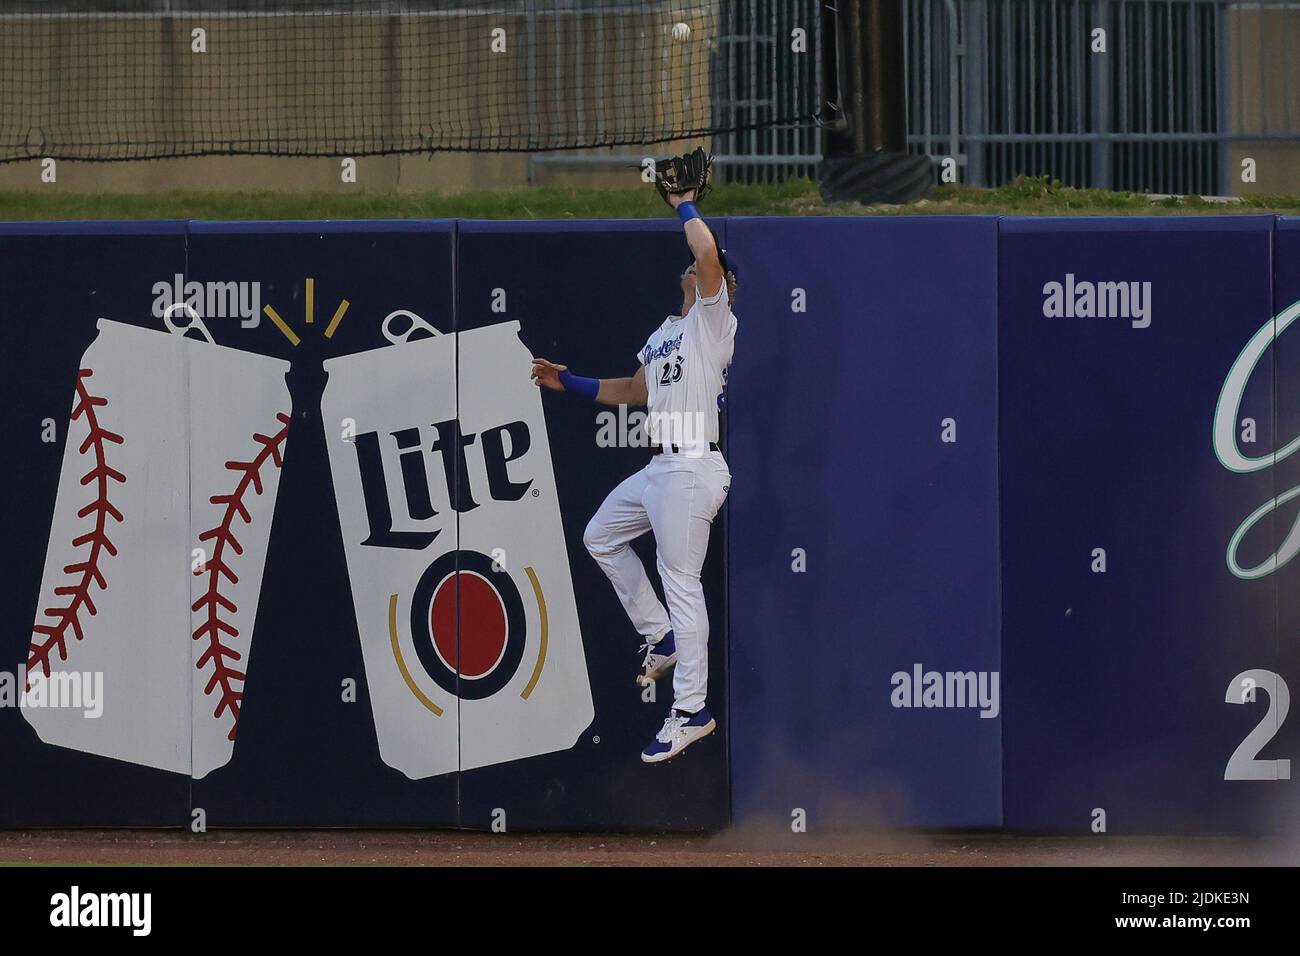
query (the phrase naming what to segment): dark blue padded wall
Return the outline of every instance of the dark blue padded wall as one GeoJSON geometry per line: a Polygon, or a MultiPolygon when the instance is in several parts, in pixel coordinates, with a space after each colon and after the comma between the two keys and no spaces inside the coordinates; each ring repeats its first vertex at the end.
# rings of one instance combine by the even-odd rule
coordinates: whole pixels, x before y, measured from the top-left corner
{"type": "MultiPolygon", "coordinates": [[[[602,377],[631,374],[647,333],[678,303],[677,274],[687,257],[678,223],[115,223],[0,225],[0,363],[7,392],[0,423],[13,439],[3,545],[6,676],[17,672],[48,603],[41,565],[57,518],[79,362],[146,327],[162,338],[153,285],[181,274],[199,282],[252,281],[299,341],[272,323],[210,322],[213,344],[265,378],[282,367],[294,417],[274,504],[245,543],[269,529],[237,740],[227,758],[191,776],[43,741],[0,684],[0,738],[12,770],[0,801],[0,825],[186,825],[197,807],[218,825],[492,825],[503,809],[507,828],[719,828],[731,818],[788,825],[798,807],[812,829],[839,823],[1089,832],[1104,811],[1107,832],[1212,832],[1293,827],[1298,723],[1280,704],[1300,683],[1300,398],[1300,219],[1032,220],[938,217],[713,220],[742,274],[724,446],[734,479],[704,574],[712,621],[710,702],[721,731],[675,764],[646,769],[637,757],[669,706],[666,682],[648,702],[633,683],[638,642],[581,536],[608,489],[646,461],[646,451],[602,440],[599,408],[571,397],[512,391],[535,353],[602,377]],[[422,737],[378,716],[364,642],[423,625],[414,612],[381,621],[388,572],[348,554],[348,519],[366,511],[359,489],[341,509],[333,476],[359,452],[337,446],[352,399],[358,431],[388,442],[385,499],[399,510],[424,476],[440,516],[397,513],[393,530],[442,528],[429,557],[489,548],[483,431],[527,421],[531,444],[498,443],[509,479],[548,493],[503,536],[535,548],[536,607],[551,610],[551,657],[539,653],[533,616],[524,639],[539,682],[571,681],[576,713],[546,711],[555,738],[538,746],[533,727],[447,711],[452,756],[497,748],[473,768],[420,766],[422,737]],[[477,336],[472,361],[453,341],[403,352],[379,328],[393,311],[413,311],[443,335],[477,336]],[[445,471],[433,415],[462,422],[468,466],[445,471]],[[561,664],[566,569],[582,641],[578,670],[561,664]],[[424,471],[401,458],[408,427],[419,431],[424,471]],[[375,407],[365,401],[401,384],[406,398],[375,407]],[[330,336],[324,330],[345,298],[348,309],[330,336]]],[[[166,370],[125,351],[113,421],[162,421],[128,396],[166,370]]],[[[209,380],[206,404],[185,409],[192,421],[223,429],[222,382],[209,380]]],[[[129,479],[166,495],[167,454],[129,479]]],[[[169,664],[154,655],[138,664],[170,683],[169,664]]],[[[248,397],[232,382],[230,416],[248,397]]],[[[411,660],[384,658],[389,678],[411,660]]],[[[147,426],[127,436],[147,446],[147,426]]]]}
{"type": "MultiPolygon", "coordinates": [[[[686,758],[656,767],[643,764],[638,756],[661,726],[672,704],[671,678],[657,682],[652,700],[633,682],[640,663],[639,640],[604,574],[583,546],[583,530],[608,493],[649,461],[649,449],[607,439],[625,435],[613,411],[571,394],[544,393],[542,400],[564,541],[571,573],[595,717],[573,746],[544,757],[467,770],[460,775],[461,820],[465,826],[486,826],[497,808],[505,809],[516,827],[716,829],[728,822],[730,811],[726,758],[730,727],[727,717],[725,550],[726,511],[715,521],[702,577],[711,625],[708,706],[719,722],[718,732],[696,745],[686,758]]],[[[463,337],[515,322],[524,352],[570,366],[578,374],[603,378],[631,376],[638,367],[637,353],[666,316],[681,306],[680,274],[690,260],[679,222],[500,223],[463,221],[458,248],[458,325],[463,337]]],[[[660,595],[653,540],[648,534],[633,543],[660,595]]],[[[460,382],[462,405],[496,383],[475,381],[463,367],[460,382]]],[[[527,380],[527,362],[511,359],[491,372],[527,380]]],[[[462,736],[479,732],[471,720],[462,720],[462,736]]],[[[726,244],[727,225],[713,224],[726,244]]]]}
{"type": "Polygon", "coordinates": [[[796,807],[807,811],[809,828],[832,823],[988,827],[1001,823],[1001,722],[993,689],[1000,689],[996,477],[996,219],[862,220],[731,220],[728,246],[743,263],[737,351],[730,379],[731,565],[732,774],[737,818],[788,823],[796,807]]]}
{"type": "MultiPolygon", "coordinates": [[[[1275,444],[1260,450],[1256,456],[1271,459],[1261,463],[1262,470],[1271,475],[1273,494],[1277,503],[1266,519],[1272,527],[1275,561],[1269,575],[1277,604],[1276,615],[1280,663],[1279,672],[1293,694],[1300,686],[1300,642],[1295,639],[1300,630],[1300,551],[1300,219],[1282,216],[1276,223],[1274,257],[1274,323],[1269,336],[1274,342],[1259,363],[1265,365],[1272,358],[1274,386],[1275,444]]],[[[1280,729],[1281,744],[1269,755],[1276,759],[1300,760],[1300,735],[1293,715],[1280,729]]],[[[1286,802],[1296,797],[1288,786],[1282,795],[1283,817],[1293,829],[1295,819],[1286,802]]],[[[1271,503],[1259,501],[1255,511],[1271,503]]]]}
{"type": "MultiPolygon", "coordinates": [[[[1244,579],[1229,569],[1228,544],[1246,516],[1275,493],[1273,470],[1230,470],[1232,441],[1243,455],[1258,456],[1275,446],[1274,381],[1271,356],[1243,386],[1239,411],[1226,413],[1228,438],[1216,447],[1213,426],[1230,369],[1252,335],[1272,322],[1271,217],[1208,219],[1003,220],[999,253],[999,351],[1005,711],[1005,825],[1011,829],[1086,832],[1104,822],[1107,832],[1197,831],[1274,825],[1295,792],[1290,781],[1224,780],[1232,754],[1258,723],[1276,720],[1266,691],[1241,698],[1248,672],[1282,668],[1276,625],[1278,575],[1244,579]]],[[[1243,568],[1257,567],[1275,547],[1267,522],[1244,538],[1237,559],[1243,568]]],[[[1260,759],[1284,758],[1295,742],[1291,727],[1267,733],[1260,759]]]]}
{"type": "MultiPolygon", "coordinates": [[[[151,284],[186,270],[185,222],[159,223],[66,223],[0,224],[0,371],[7,400],[0,402],[0,422],[12,445],[6,460],[5,486],[10,502],[0,521],[5,588],[0,589],[0,670],[8,687],[0,687],[0,747],[4,752],[6,785],[0,797],[0,825],[184,825],[188,820],[188,777],[43,743],[15,705],[15,692],[32,638],[33,623],[42,620],[51,595],[41,595],[42,571],[82,354],[97,337],[96,322],[101,317],[137,326],[150,322],[151,284]]],[[[115,706],[111,695],[103,706],[115,706]]]]}
{"type": "MultiPolygon", "coordinates": [[[[235,744],[198,772],[156,768],[40,741],[13,702],[13,667],[0,687],[0,739],[24,769],[0,803],[0,822],[12,824],[186,825],[199,809],[207,825],[463,825],[467,827],[714,829],[729,820],[726,701],[725,514],[716,524],[704,578],[714,626],[710,699],[722,726],[687,762],[650,769],[638,757],[671,707],[671,688],[661,681],[652,698],[635,685],[639,640],[582,542],[584,526],[607,492],[650,459],[647,448],[602,441],[598,406],[567,396],[539,396],[528,380],[528,356],[543,353],[603,377],[632,374],[644,339],[680,303],[679,274],[689,256],[675,223],[481,224],[405,222],[14,225],[3,229],[5,380],[18,400],[6,403],[6,425],[25,444],[10,486],[27,506],[8,510],[4,535],[11,662],[21,662],[43,607],[41,574],[79,364],[101,317],[147,330],[148,340],[174,343],[154,309],[158,282],[257,284],[250,318],[208,316],[205,355],[219,354],[237,371],[253,366],[274,403],[244,402],[241,381],[209,380],[201,401],[182,351],[167,352],[176,367],[159,368],[125,348],[111,357],[124,391],[111,398],[133,448],[145,446],[153,419],[190,421],[190,451],[235,438],[232,448],[260,447],[257,433],[224,434],[224,405],[267,404],[252,430],[270,439],[277,410],[292,411],[273,504],[245,521],[237,508],[227,514],[257,560],[226,558],[231,575],[215,574],[224,623],[242,612],[238,637],[252,647],[230,663],[244,676],[230,686],[240,705],[235,744]],[[385,627],[374,593],[415,603],[394,572],[412,535],[439,533],[416,547],[420,567],[453,552],[456,566],[474,557],[457,546],[465,520],[482,529],[490,512],[511,506],[483,484],[488,425],[509,430],[494,446],[505,475],[545,495],[510,528],[480,533],[476,548],[498,543],[526,612],[503,637],[528,652],[505,693],[538,705],[538,716],[497,718],[480,692],[471,722],[456,703],[466,616],[452,609],[454,640],[437,647],[453,671],[441,698],[423,667],[438,665],[421,639],[439,635],[438,610],[407,607],[385,627]],[[371,500],[349,481],[370,436],[381,453],[380,490],[371,500]],[[131,399],[129,385],[174,376],[175,415],[131,399]],[[348,525],[382,507],[387,503],[393,537],[349,545],[348,525]],[[444,338],[398,346],[382,334],[384,319],[398,312],[398,333],[416,316],[444,338]],[[459,330],[475,341],[473,381],[459,382],[459,330]],[[233,588],[262,563],[257,589],[235,602],[233,588]],[[454,417],[464,455],[435,439],[454,417]],[[581,261],[595,264],[562,291],[556,278],[581,261]],[[409,620],[413,648],[396,649],[409,620]],[[56,441],[41,441],[46,418],[54,423],[56,441]],[[527,550],[527,569],[511,563],[527,550]]],[[[189,564],[185,507],[194,497],[199,521],[226,508],[184,488],[185,441],[147,453],[127,478],[134,490],[146,483],[177,511],[175,556],[161,562],[183,585],[175,594],[140,593],[141,608],[173,605],[174,642],[150,629],[171,654],[133,666],[157,671],[158,686],[183,687],[191,680],[189,564]],[[179,460],[181,480],[161,467],[179,460]]],[[[271,458],[242,491],[250,505],[260,498],[271,458]]],[[[187,724],[189,704],[183,691],[167,722],[187,724]]],[[[653,543],[647,537],[636,546],[653,570],[653,543]]],[[[212,702],[195,710],[195,725],[211,721],[212,702]]],[[[210,462],[220,478],[230,467],[223,452],[210,462]]],[[[193,699],[211,693],[199,680],[193,699]]]]}
{"type": "MultiPolygon", "coordinates": [[[[210,323],[218,344],[289,361],[287,383],[293,408],[264,574],[237,741],[230,763],[193,782],[191,801],[206,812],[209,825],[455,825],[457,821],[457,772],[413,780],[381,759],[372,692],[355,610],[365,591],[359,580],[354,590],[340,531],[339,505],[331,477],[330,445],[340,443],[346,423],[322,415],[322,394],[332,386],[323,363],[391,347],[380,331],[384,318],[395,310],[411,311],[449,332],[453,309],[455,221],[395,223],[347,222],[191,223],[189,241],[189,279],[259,281],[262,304],[276,311],[288,333],[263,313],[254,329],[233,321],[210,323]]],[[[371,406],[342,404],[360,434],[399,427],[415,409],[387,407],[381,419],[367,415],[371,406]]],[[[430,371],[425,391],[454,409],[455,377],[430,371]]],[[[358,404],[370,387],[383,387],[382,376],[352,386],[358,404]]]]}

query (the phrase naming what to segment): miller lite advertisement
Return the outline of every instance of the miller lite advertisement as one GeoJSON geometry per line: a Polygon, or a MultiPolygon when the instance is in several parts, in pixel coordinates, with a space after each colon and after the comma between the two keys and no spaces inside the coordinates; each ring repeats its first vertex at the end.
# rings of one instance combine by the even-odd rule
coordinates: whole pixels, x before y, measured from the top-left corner
{"type": "Polygon", "coordinates": [[[329,441],[329,455],[380,752],[385,763],[416,779],[568,749],[594,716],[540,396],[524,375],[501,375],[503,368],[526,368],[531,355],[519,340],[517,321],[445,336],[409,313],[404,336],[388,330],[392,346],[328,360],[321,419],[327,424],[355,420],[355,434],[329,441]],[[454,389],[458,348],[461,389],[454,389]]]}
{"type": "MultiPolygon", "coordinates": [[[[685,763],[650,769],[639,758],[673,706],[672,678],[640,685],[644,642],[584,542],[584,529],[608,493],[650,460],[643,445],[603,441],[609,408],[540,388],[529,379],[534,355],[556,356],[593,375],[627,375],[634,352],[664,317],[664,281],[641,266],[680,251],[680,231],[564,225],[551,234],[447,221],[391,223],[190,223],[127,236],[106,225],[50,224],[51,237],[0,233],[7,292],[0,300],[0,367],[16,399],[0,405],[0,425],[17,445],[7,464],[11,504],[3,513],[8,577],[0,605],[10,625],[0,668],[0,739],[15,781],[0,801],[0,825],[189,826],[199,810],[209,826],[448,826],[518,830],[578,827],[708,829],[727,819],[724,528],[716,522],[703,582],[713,620],[711,701],[721,726],[685,763]],[[552,249],[609,261],[599,276],[556,297],[552,249]]],[[[632,542],[658,587],[653,539],[632,542]]]]}

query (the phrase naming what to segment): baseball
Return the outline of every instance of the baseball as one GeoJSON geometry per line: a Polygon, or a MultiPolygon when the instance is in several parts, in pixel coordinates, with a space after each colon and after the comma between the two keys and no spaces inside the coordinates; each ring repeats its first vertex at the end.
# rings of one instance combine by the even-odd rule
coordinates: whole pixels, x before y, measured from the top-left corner
{"type": "Polygon", "coordinates": [[[677,22],[672,29],[672,35],[675,40],[683,42],[689,39],[691,32],[690,26],[684,22],[677,22]]]}

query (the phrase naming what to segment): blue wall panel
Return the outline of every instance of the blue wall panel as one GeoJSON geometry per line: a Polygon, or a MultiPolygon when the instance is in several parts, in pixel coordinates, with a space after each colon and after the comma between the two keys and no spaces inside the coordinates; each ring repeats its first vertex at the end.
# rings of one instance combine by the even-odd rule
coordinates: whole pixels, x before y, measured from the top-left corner
{"type": "MultiPolygon", "coordinates": [[[[242,625],[253,647],[237,664],[244,674],[237,739],[225,762],[194,777],[41,743],[15,707],[0,708],[0,740],[32,770],[22,786],[6,791],[0,821],[16,824],[183,824],[200,807],[209,825],[491,825],[499,807],[510,829],[539,827],[712,829],[729,819],[726,703],[725,514],[716,524],[704,578],[714,622],[710,702],[721,719],[720,733],[695,748],[690,761],[650,769],[638,759],[672,704],[667,682],[652,701],[632,681],[639,668],[638,642],[602,573],[582,547],[583,528],[606,492],[650,458],[646,448],[598,447],[598,407],[566,396],[539,397],[528,382],[527,353],[548,354],[598,376],[631,374],[643,340],[681,300],[677,276],[689,257],[677,224],[662,223],[468,224],[458,272],[455,223],[250,223],[16,225],[5,236],[6,380],[20,400],[6,405],[12,435],[29,435],[31,448],[20,458],[10,487],[35,507],[9,510],[6,520],[7,601],[14,662],[22,659],[41,590],[41,567],[64,444],[40,441],[43,418],[65,423],[78,364],[102,315],[168,338],[154,312],[156,282],[256,282],[259,298],[250,322],[208,315],[205,323],[215,346],[236,363],[282,360],[292,415],[274,509],[264,521],[239,523],[245,542],[268,538],[256,616],[242,625]],[[596,715],[578,738],[539,756],[498,762],[460,775],[454,759],[477,743],[461,734],[460,707],[445,712],[453,768],[429,774],[395,766],[383,753],[384,735],[362,645],[373,624],[357,568],[349,565],[332,474],[355,450],[334,454],[354,405],[357,433],[433,425],[419,408],[377,407],[370,400],[392,384],[382,361],[398,352],[381,334],[381,322],[397,309],[414,313],[449,338],[451,357],[460,351],[450,333],[518,322],[519,333],[492,375],[514,376],[548,424],[564,541],[557,542],[572,573],[596,715]],[[334,418],[322,413],[322,396],[340,388],[348,370],[377,359],[373,374],[352,377],[334,418]],[[597,264],[561,296],[555,277],[580,262],[597,264]],[[496,288],[505,291],[505,312],[492,308],[496,288]]],[[[186,365],[163,371],[136,360],[135,381],[179,373],[175,398],[191,421],[220,416],[222,383],[200,403],[186,365]]],[[[457,386],[454,361],[423,384],[439,414],[473,415],[459,404],[460,393],[496,394],[496,380],[457,386]]],[[[558,568],[537,568],[543,581],[550,575],[551,659],[538,673],[543,685],[555,682],[563,588],[554,589],[558,568]]],[[[189,643],[186,605],[177,604],[181,655],[189,643]]],[[[430,478],[435,500],[446,516],[446,489],[430,478]]],[[[141,594],[142,608],[167,603],[156,594],[141,594]]],[[[636,545],[653,569],[653,541],[636,545]]],[[[184,506],[188,491],[161,485],[184,506]]],[[[231,381],[231,405],[248,397],[231,381]]],[[[411,527],[411,515],[396,514],[396,527],[411,527]]],[[[176,568],[189,560],[188,549],[177,548],[176,568]]],[[[154,457],[185,459],[184,447],[154,457]]],[[[173,667],[165,680],[189,680],[173,667]]],[[[446,534],[429,555],[455,540],[446,534]]],[[[521,526],[518,541],[537,534],[521,526]]]]}
{"type": "Polygon", "coordinates": [[[1000,668],[997,597],[995,337],[996,222],[992,218],[864,220],[732,220],[728,246],[743,262],[738,345],[729,391],[732,487],[730,555],[733,784],[738,818],[789,821],[794,807],[808,810],[810,827],[830,823],[982,827],[1000,823],[1000,717],[980,717],[978,707],[896,707],[894,674],[982,672],[988,689],[1000,668]],[[944,420],[954,420],[956,442],[943,441],[944,420]],[[806,556],[806,571],[794,571],[796,548],[806,556]]]}
{"type": "MultiPolygon", "coordinates": [[[[1300,218],[1279,218],[1275,232],[1273,345],[1260,364],[1272,358],[1275,395],[1274,445],[1259,449],[1256,456],[1279,455],[1263,468],[1271,476],[1273,496],[1281,503],[1269,517],[1278,566],[1271,574],[1275,602],[1280,665],[1278,671],[1293,695],[1300,689],[1300,575],[1300,469],[1300,218]]],[[[1291,760],[1293,776],[1300,775],[1300,724],[1294,713],[1278,728],[1276,744],[1262,756],[1291,760]]],[[[1299,798],[1293,784],[1284,786],[1282,816],[1293,830],[1295,826],[1294,802],[1299,798]]]]}
{"type": "MultiPolygon", "coordinates": [[[[21,684],[20,666],[27,660],[33,625],[53,601],[42,590],[42,573],[81,356],[96,337],[96,321],[102,317],[129,324],[147,323],[153,282],[185,270],[185,223],[0,223],[0,373],[6,401],[0,402],[0,425],[8,439],[4,487],[9,500],[0,519],[0,562],[6,586],[0,589],[0,670],[7,687],[0,696],[0,750],[4,755],[6,784],[0,797],[0,826],[63,825],[180,826],[188,821],[189,778],[43,743],[14,703],[15,679],[21,684]],[[56,442],[43,441],[47,420],[53,423],[56,442]]],[[[114,695],[111,684],[104,687],[104,708],[137,706],[114,695]]]]}
{"type": "MultiPolygon", "coordinates": [[[[464,771],[461,775],[461,820],[465,826],[487,826],[496,807],[505,809],[512,827],[717,829],[728,821],[726,619],[724,580],[726,507],[715,522],[702,577],[711,625],[708,705],[720,728],[680,759],[657,767],[643,764],[638,754],[657,732],[672,705],[671,679],[658,680],[653,701],[633,682],[640,663],[637,637],[602,570],[584,549],[582,532],[612,488],[650,461],[647,448],[610,446],[597,441],[610,410],[578,397],[547,392],[542,401],[594,707],[595,719],[572,748],[537,758],[464,771]]],[[[572,367],[578,374],[603,378],[630,376],[637,370],[637,353],[665,317],[681,307],[680,273],[690,261],[679,223],[668,220],[646,223],[620,222],[537,223],[462,222],[458,251],[458,328],[463,332],[519,321],[518,337],[529,352],[572,367]]],[[[633,543],[661,597],[651,535],[633,543]]],[[[511,363],[498,369],[501,376],[528,376],[528,367],[511,363]]],[[[483,385],[461,378],[462,399],[483,385]]],[[[726,224],[714,223],[725,243],[726,224]]],[[[737,349],[747,348],[742,330],[737,349]]],[[[475,732],[463,722],[462,734],[475,732]]]]}
{"type": "MultiPolygon", "coordinates": [[[[17,708],[0,706],[0,740],[13,772],[0,804],[0,825],[184,825],[199,806],[211,825],[489,825],[500,807],[510,828],[720,828],[729,818],[785,824],[802,807],[812,829],[836,823],[1088,832],[1103,809],[1108,832],[1208,832],[1289,827],[1298,795],[1282,764],[1300,753],[1300,722],[1280,719],[1280,687],[1300,688],[1300,560],[1300,320],[1300,219],[1010,220],[941,217],[908,219],[737,219],[714,222],[742,276],[723,446],[734,478],[703,575],[712,619],[710,701],[720,732],[671,765],[647,768],[636,757],[670,705],[666,681],[648,702],[633,683],[637,640],[581,535],[607,490],[646,461],[646,450],[598,442],[600,408],[569,396],[545,395],[540,402],[595,715],[574,744],[469,770],[410,774],[385,761],[357,622],[363,610],[331,479],[341,425],[321,412],[332,369],[392,347],[379,332],[385,315],[410,309],[446,335],[520,324],[493,375],[526,377],[526,353],[545,355],[593,376],[631,375],[638,347],[678,299],[676,275],[688,258],[677,223],[93,223],[0,225],[0,369],[7,387],[0,425],[14,441],[2,537],[7,673],[22,660],[44,605],[42,575],[78,367],[102,318],[155,331],[154,282],[252,280],[298,341],[264,317],[251,329],[230,318],[208,323],[217,346],[288,362],[293,422],[276,498],[234,755],[199,779],[42,742],[17,708]],[[1079,314],[1090,283],[1139,283],[1142,309],[1108,317],[1079,314]],[[994,700],[957,705],[952,675],[970,675],[994,700]],[[323,331],[343,298],[347,313],[329,337],[323,331]],[[307,323],[306,278],[313,278],[314,323],[307,323]],[[358,682],[355,704],[340,698],[348,678],[358,682]],[[56,441],[41,441],[45,418],[57,422],[56,441]]],[[[430,373],[427,394],[468,422],[483,384],[430,373]]],[[[654,566],[649,537],[636,548],[654,566]]]]}
{"type": "MultiPolygon", "coordinates": [[[[1220,393],[1234,357],[1272,314],[1270,255],[1273,221],[1264,217],[1166,220],[1004,220],[999,249],[999,352],[1005,707],[1005,823],[1010,829],[1088,832],[1103,810],[1107,832],[1190,831],[1263,825],[1292,789],[1290,783],[1224,780],[1225,767],[1236,746],[1267,713],[1264,694],[1248,707],[1224,703],[1236,675],[1252,668],[1278,669],[1274,576],[1245,582],[1228,571],[1225,546],[1244,516],[1273,494],[1272,475],[1232,473],[1216,457],[1211,430],[1220,393]],[[1085,316],[1089,282],[1139,283],[1143,309],[1110,300],[1107,317],[1085,316]],[[1074,314],[1054,314],[1059,298],[1075,301],[1074,314]]],[[[1272,374],[1267,362],[1247,386],[1239,417],[1255,421],[1257,450],[1272,448],[1272,374]]],[[[1263,560],[1273,545],[1266,528],[1243,544],[1242,559],[1248,567],[1263,560]]],[[[1277,739],[1262,754],[1277,757],[1277,739]]]]}
{"type": "MultiPolygon", "coordinates": [[[[454,825],[457,821],[457,773],[412,780],[380,759],[368,671],[362,653],[332,476],[329,444],[341,441],[346,422],[322,418],[322,393],[332,386],[322,362],[390,346],[381,333],[382,319],[395,310],[410,310],[449,331],[453,306],[455,222],[406,223],[192,223],[189,241],[189,279],[259,281],[262,303],[276,310],[294,339],[263,314],[254,329],[232,321],[209,323],[219,344],[292,362],[287,378],[293,410],[266,565],[237,743],[229,764],[193,782],[193,804],[206,810],[209,825],[454,825]],[[356,681],[355,700],[344,701],[344,681],[356,681]],[[312,321],[308,323],[307,282],[312,279],[312,321]],[[328,336],[336,312],[345,300],[348,305],[328,336]]],[[[454,380],[430,375],[426,390],[454,408],[454,380]]],[[[391,421],[371,421],[355,410],[357,433],[399,425],[405,410],[393,408],[391,421]]]]}

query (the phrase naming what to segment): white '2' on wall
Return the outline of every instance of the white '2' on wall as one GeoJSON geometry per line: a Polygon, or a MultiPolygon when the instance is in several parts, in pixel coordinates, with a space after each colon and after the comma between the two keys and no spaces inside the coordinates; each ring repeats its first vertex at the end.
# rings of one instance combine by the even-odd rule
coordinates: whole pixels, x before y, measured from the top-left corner
{"type": "Polygon", "coordinates": [[[1268,693],[1269,707],[1263,718],[1242,741],[1230,757],[1224,772],[1224,780],[1290,780],[1290,761],[1286,759],[1258,759],[1257,755],[1279,730],[1289,712],[1289,691],[1283,678],[1275,672],[1263,669],[1251,669],[1242,672],[1232,679],[1225,695],[1225,703],[1242,704],[1256,700],[1256,690],[1261,689],[1268,693]]]}

